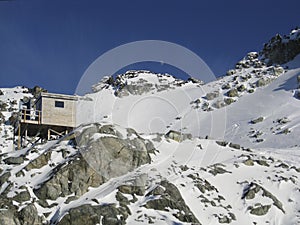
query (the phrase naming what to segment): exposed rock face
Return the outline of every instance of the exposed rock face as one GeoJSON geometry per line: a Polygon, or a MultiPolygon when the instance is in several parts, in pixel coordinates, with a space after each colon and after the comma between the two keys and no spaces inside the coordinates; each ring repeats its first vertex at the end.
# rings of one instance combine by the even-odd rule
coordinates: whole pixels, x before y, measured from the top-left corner
{"type": "Polygon", "coordinates": [[[271,82],[270,79],[260,78],[262,79],[260,79],[255,83],[256,87],[262,87],[270,83],[271,82]]]}
{"type": "Polygon", "coordinates": [[[0,177],[0,187],[6,182],[7,182],[9,178],[11,175],[11,173],[10,172],[7,172],[3,173],[0,177]]]}
{"type": "Polygon", "coordinates": [[[223,84],[221,87],[221,89],[226,90],[231,88],[231,87],[230,83],[225,83],[227,84],[223,84]]]}
{"type": "Polygon", "coordinates": [[[22,225],[41,225],[42,223],[42,218],[38,216],[38,212],[34,204],[29,204],[20,211],[19,215],[19,219],[22,225]]]}
{"type": "Polygon", "coordinates": [[[299,99],[300,99],[300,75],[298,75],[297,78],[297,84],[298,88],[295,93],[295,97],[299,99]]]}
{"type": "Polygon", "coordinates": [[[249,122],[252,124],[254,124],[262,122],[264,119],[263,117],[259,117],[259,118],[254,119],[249,122]]]}
{"type": "MultiPolygon", "coordinates": [[[[259,54],[260,53],[254,52],[249,52],[244,59],[238,62],[235,66],[236,69],[251,68],[249,67],[258,68],[262,68],[265,64],[258,58],[259,54]]],[[[229,70],[227,73],[227,75],[232,75],[236,73],[237,72],[233,70],[229,70]]]]}
{"type": "Polygon", "coordinates": [[[118,189],[121,193],[126,194],[128,194],[142,196],[145,194],[145,188],[146,184],[147,176],[146,174],[142,174],[142,175],[137,177],[128,184],[124,184],[119,186],[118,189]]]}
{"type": "Polygon", "coordinates": [[[4,102],[0,101],[0,111],[6,111],[8,106],[8,104],[4,102]]]}
{"type": "Polygon", "coordinates": [[[292,60],[296,56],[300,53],[300,29],[296,29],[291,31],[290,35],[282,37],[282,36],[278,34],[272,38],[269,42],[265,44],[262,53],[267,60],[268,58],[268,64],[283,64],[288,62],[292,60]]]}
{"type": "Polygon", "coordinates": [[[187,139],[191,139],[192,137],[192,135],[191,134],[187,134],[172,130],[170,130],[165,136],[168,138],[172,139],[178,142],[181,142],[187,139]]]}
{"type": "Polygon", "coordinates": [[[225,98],[224,101],[227,105],[229,105],[233,103],[234,101],[235,103],[235,100],[231,98],[225,98]]]}
{"type": "Polygon", "coordinates": [[[18,115],[19,117],[18,113],[14,112],[13,112],[11,116],[10,115],[8,122],[9,120],[10,125],[15,126],[15,124],[16,124],[18,120],[18,115]]]}
{"type": "Polygon", "coordinates": [[[230,142],[229,147],[237,149],[240,149],[241,148],[239,144],[231,143],[230,142]]]}
{"type": "Polygon", "coordinates": [[[195,185],[199,190],[200,191],[204,194],[204,193],[214,191],[218,192],[218,190],[206,180],[200,177],[199,176],[198,174],[194,175],[195,174],[189,174],[188,177],[192,179],[195,185]]]}
{"type": "Polygon", "coordinates": [[[24,157],[20,156],[21,157],[11,157],[4,160],[6,162],[4,163],[11,164],[16,164],[14,165],[22,164],[24,161],[24,157]]]}
{"type": "Polygon", "coordinates": [[[0,224],[3,225],[21,225],[21,223],[17,220],[19,219],[15,218],[14,214],[11,210],[7,210],[7,209],[5,210],[1,210],[0,213],[0,224]]]}
{"type": "Polygon", "coordinates": [[[255,208],[250,207],[250,213],[258,216],[262,216],[266,214],[267,214],[267,213],[271,207],[271,205],[263,205],[259,204],[258,206],[254,207],[255,208]]]}
{"type": "Polygon", "coordinates": [[[52,174],[52,177],[47,181],[39,188],[34,190],[35,194],[42,200],[50,199],[53,200],[58,199],[56,198],[69,195],[74,192],[76,196],[80,196],[85,193],[86,193],[89,187],[96,187],[105,182],[105,178],[103,177],[94,170],[93,170],[82,156],[77,156],[79,157],[64,167],[59,169],[55,174],[52,174]]]}
{"type": "Polygon", "coordinates": [[[229,213],[229,216],[226,216],[226,215],[222,217],[218,216],[218,219],[219,223],[223,224],[226,223],[228,224],[232,222],[232,220],[236,220],[235,215],[231,213],[229,213]]]}
{"type": "MultiPolygon", "coordinates": [[[[49,199],[54,200],[60,197],[66,196],[73,193],[77,196],[80,196],[88,191],[88,187],[97,187],[99,186],[111,178],[121,176],[138,167],[151,161],[148,151],[153,150],[153,145],[139,137],[132,129],[127,129],[127,133],[128,137],[123,137],[121,133],[111,125],[106,125],[94,124],[84,129],[78,136],[77,141],[78,145],[82,148],[81,154],[75,155],[70,159],[66,165],[62,165],[57,168],[57,172],[53,173],[48,181],[47,181],[40,187],[34,190],[35,194],[42,200],[49,199]]],[[[42,166],[46,160],[47,155],[40,155],[42,166]]],[[[32,163],[30,167],[34,167],[32,163]]]]}
{"type": "Polygon", "coordinates": [[[14,206],[10,200],[4,198],[0,198],[0,225],[39,225],[43,224],[43,218],[38,215],[38,212],[34,204],[30,204],[26,206],[19,212],[18,211],[17,207],[14,206]]]}
{"type": "Polygon", "coordinates": [[[241,84],[243,85],[239,85],[237,88],[238,91],[241,92],[245,91],[246,89],[245,85],[241,84]]]}
{"type": "Polygon", "coordinates": [[[168,208],[173,209],[177,209],[179,210],[174,216],[183,222],[188,222],[200,224],[196,217],[193,214],[185,203],[181,196],[181,195],[177,188],[172,184],[167,181],[162,181],[159,186],[146,195],[151,195],[155,196],[157,195],[161,196],[157,199],[151,200],[147,202],[145,206],[146,208],[150,208],[158,210],[168,211],[168,208]]]}
{"type": "Polygon", "coordinates": [[[221,146],[226,147],[228,144],[228,142],[226,141],[216,141],[217,144],[221,146]]]}
{"type": "Polygon", "coordinates": [[[117,208],[115,205],[111,204],[110,205],[100,206],[83,205],[76,208],[71,209],[58,223],[58,225],[83,225],[81,224],[89,225],[93,225],[101,223],[101,224],[114,225],[120,225],[125,224],[125,221],[128,215],[126,211],[121,207],[117,208]]]}
{"type": "Polygon", "coordinates": [[[232,69],[230,71],[229,69],[226,73],[227,76],[234,75],[236,72],[236,70],[232,69]]]}
{"type": "Polygon", "coordinates": [[[190,78],[186,81],[178,79],[168,74],[155,74],[149,71],[143,70],[137,71],[127,71],[126,73],[119,75],[114,79],[113,77],[104,77],[99,84],[93,86],[93,91],[96,92],[105,88],[113,87],[114,92],[115,96],[120,97],[124,97],[130,95],[142,95],[146,93],[153,92],[160,92],[168,90],[174,89],[185,84],[190,82],[198,85],[199,86],[203,84],[203,82],[194,78],[190,78]],[[141,74],[152,78],[149,81],[146,77],[141,77],[141,74]]]}
{"type": "Polygon", "coordinates": [[[204,83],[204,82],[193,77],[188,78],[188,81],[192,81],[190,82],[195,83],[203,85],[204,83]]]}
{"type": "Polygon", "coordinates": [[[0,163],[2,163],[7,167],[18,167],[20,171],[16,170],[12,175],[10,169],[3,171],[0,167],[0,188],[1,192],[0,205],[0,225],[18,225],[25,224],[29,225],[48,224],[50,219],[55,224],[98,224],[101,220],[103,224],[125,224],[125,220],[131,212],[126,205],[129,201],[124,195],[141,196],[145,195],[147,176],[141,174],[119,184],[116,188],[118,192],[116,199],[120,202],[120,206],[113,204],[102,204],[96,207],[86,203],[81,206],[67,210],[67,214],[58,216],[61,222],[55,221],[58,217],[54,216],[47,218],[39,216],[36,206],[46,209],[45,217],[49,215],[49,210],[56,210],[57,203],[50,204],[47,200],[56,200],[60,197],[65,198],[64,203],[67,204],[78,199],[92,188],[98,187],[112,178],[121,176],[143,165],[152,162],[149,154],[156,151],[151,141],[143,139],[132,128],[123,128],[113,125],[91,124],[80,128],[76,132],[76,146],[70,145],[63,141],[65,144],[56,144],[40,154],[35,147],[21,154],[14,152],[10,154],[4,154],[0,156],[0,163]],[[10,180],[12,176],[19,180],[24,180],[25,173],[31,177],[37,177],[42,173],[39,171],[45,171],[45,177],[41,177],[40,183],[29,187],[25,184],[17,187],[18,183],[10,180]],[[12,191],[16,186],[19,191],[12,191]],[[75,149],[80,148],[81,152],[75,149]],[[21,205],[22,209],[18,210],[21,205]]]}
{"type": "Polygon", "coordinates": [[[213,105],[213,107],[218,109],[226,106],[227,104],[222,100],[218,100],[214,103],[213,103],[212,107],[213,105]]]}
{"type": "Polygon", "coordinates": [[[207,93],[205,97],[207,100],[211,100],[218,97],[219,96],[219,92],[218,91],[214,91],[214,92],[207,93]]]}
{"type": "Polygon", "coordinates": [[[47,165],[50,159],[51,155],[51,151],[49,151],[41,155],[37,158],[31,161],[27,165],[24,169],[28,171],[32,169],[37,169],[41,168],[46,165],[47,165]]]}
{"type": "MultiPolygon", "coordinates": [[[[282,203],[271,193],[261,186],[256,183],[252,182],[246,186],[243,193],[242,198],[243,199],[248,199],[246,200],[253,199],[261,192],[262,197],[265,197],[270,199],[273,201],[273,205],[283,212],[284,213],[285,213],[282,203]]],[[[251,210],[250,211],[251,214],[260,215],[265,215],[268,211],[271,206],[272,205],[268,205],[266,206],[261,205],[259,206],[250,207],[251,210]]]]}
{"type": "Polygon", "coordinates": [[[12,203],[12,201],[6,198],[1,194],[0,197],[0,224],[3,225],[21,225],[18,219],[15,215],[16,215],[17,207],[15,207],[12,203]]]}
{"type": "Polygon", "coordinates": [[[234,88],[235,89],[232,89],[227,92],[227,96],[230,97],[237,97],[238,95],[238,90],[234,88]]]}
{"type": "Polygon", "coordinates": [[[208,167],[211,168],[207,171],[210,173],[215,176],[219,174],[230,173],[232,172],[225,170],[227,169],[222,168],[225,166],[222,164],[215,164],[208,167]]]}
{"type": "Polygon", "coordinates": [[[20,202],[29,201],[31,197],[28,191],[26,190],[22,192],[21,192],[14,197],[13,199],[18,202],[20,202]]]}
{"type": "MultiPolygon", "coordinates": [[[[243,163],[248,166],[254,166],[254,163],[252,159],[248,159],[243,162],[243,163]]],[[[246,195],[246,198],[251,198],[250,199],[252,198],[250,197],[249,196],[252,196],[252,193],[251,192],[248,196],[248,197],[246,195]]],[[[253,199],[254,197],[255,196],[252,197],[253,199]]]]}
{"type": "Polygon", "coordinates": [[[105,171],[105,173],[101,172],[102,175],[108,178],[119,176],[124,174],[138,167],[143,164],[150,163],[150,157],[147,151],[151,151],[154,148],[149,141],[146,141],[139,136],[134,130],[130,129],[126,129],[127,136],[123,138],[122,134],[118,133],[112,126],[102,126],[96,125],[96,129],[100,129],[95,133],[90,133],[90,130],[94,130],[95,127],[84,130],[82,134],[77,138],[79,145],[83,147],[82,153],[84,157],[88,162],[97,172],[101,171],[105,171]],[[96,140],[94,140],[95,135],[100,135],[101,137],[96,140]],[[87,136],[89,137],[87,140],[87,136]]]}
{"type": "Polygon", "coordinates": [[[129,94],[136,95],[142,95],[142,94],[150,92],[152,90],[154,90],[153,85],[149,83],[146,83],[142,85],[132,85],[134,84],[128,85],[128,84],[117,91],[115,93],[116,96],[121,97],[128,96],[129,94]]]}
{"type": "Polygon", "coordinates": [[[2,113],[1,111],[0,113],[0,125],[4,123],[5,122],[5,118],[3,114],[2,113]]]}
{"type": "Polygon", "coordinates": [[[296,98],[300,99],[300,90],[297,90],[296,94],[296,98]]]}
{"type": "Polygon", "coordinates": [[[39,86],[35,86],[34,88],[30,89],[29,90],[30,93],[36,98],[38,98],[41,92],[49,92],[47,90],[39,86]]]}

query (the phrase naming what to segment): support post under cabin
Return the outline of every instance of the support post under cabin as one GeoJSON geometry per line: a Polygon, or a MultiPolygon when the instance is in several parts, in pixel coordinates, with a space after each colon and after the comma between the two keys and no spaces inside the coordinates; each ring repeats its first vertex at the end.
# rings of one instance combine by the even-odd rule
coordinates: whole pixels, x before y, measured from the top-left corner
{"type": "Polygon", "coordinates": [[[48,127],[48,131],[47,140],[50,140],[51,132],[49,128],[48,127]]]}
{"type": "Polygon", "coordinates": [[[24,145],[26,146],[27,145],[27,141],[28,131],[27,126],[25,129],[25,134],[24,145]]]}
{"type": "Polygon", "coordinates": [[[21,148],[21,125],[19,122],[18,129],[18,150],[22,149],[21,148]]]}

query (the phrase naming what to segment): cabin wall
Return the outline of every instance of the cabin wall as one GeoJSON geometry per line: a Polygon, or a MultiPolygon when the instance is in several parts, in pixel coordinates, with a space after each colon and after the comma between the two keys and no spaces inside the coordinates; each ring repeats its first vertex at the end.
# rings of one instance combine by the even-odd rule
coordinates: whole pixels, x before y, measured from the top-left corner
{"type": "Polygon", "coordinates": [[[76,114],[75,116],[76,108],[76,101],[72,100],[64,99],[60,99],[47,97],[43,97],[41,102],[42,104],[42,124],[46,124],[53,125],[62,126],[75,127],[76,121],[75,122],[76,114]]]}

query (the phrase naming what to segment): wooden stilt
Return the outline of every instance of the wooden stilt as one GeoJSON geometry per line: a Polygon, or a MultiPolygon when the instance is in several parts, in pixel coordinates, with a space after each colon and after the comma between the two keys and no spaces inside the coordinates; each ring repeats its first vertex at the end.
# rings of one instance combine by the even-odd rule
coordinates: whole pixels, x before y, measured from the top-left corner
{"type": "Polygon", "coordinates": [[[23,146],[23,137],[24,133],[22,132],[20,136],[21,141],[20,142],[20,150],[23,146]]]}
{"type": "Polygon", "coordinates": [[[21,148],[21,125],[19,122],[18,129],[18,150],[22,149],[21,148]]]}
{"type": "Polygon", "coordinates": [[[27,126],[25,130],[25,135],[24,144],[26,147],[27,143],[28,131],[27,126]]]}
{"type": "Polygon", "coordinates": [[[48,140],[50,140],[51,135],[51,131],[48,127],[48,140]]]}

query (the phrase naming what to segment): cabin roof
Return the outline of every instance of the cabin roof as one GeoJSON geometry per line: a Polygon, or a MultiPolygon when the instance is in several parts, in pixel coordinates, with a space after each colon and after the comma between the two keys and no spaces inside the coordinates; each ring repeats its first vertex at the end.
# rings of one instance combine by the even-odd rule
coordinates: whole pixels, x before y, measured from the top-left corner
{"type": "Polygon", "coordinates": [[[77,101],[78,100],[78,96],[71,95],[61,94],[51,93],[41,92],[39,97],[38,100],[41,98],[52,98],[56,99],[69,100],[77,101]]]}

